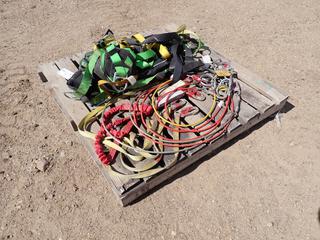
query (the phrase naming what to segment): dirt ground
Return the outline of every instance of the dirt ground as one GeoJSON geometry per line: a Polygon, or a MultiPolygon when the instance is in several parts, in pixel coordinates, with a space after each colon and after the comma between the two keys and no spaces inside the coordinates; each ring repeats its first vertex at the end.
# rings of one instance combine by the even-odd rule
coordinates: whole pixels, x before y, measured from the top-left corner
{"type": "Polygon", "coordinates": [[[220,239],[310,239],[315,240],[320,239],[320,229],[318,218],[320,203],[320,85],[320,0],[273,0],[265,1],[249,0],[213,1],[149,1],[137,0],[130,3],[125,1],[27,0],[0,0],[0,110],[0,239],[220,239]],[[37,76],[37,64],[50,61],[90,49],[93,41],[97,40],[107,28],[111,28],[118,36],[155,28],[169,23],[186,24],[219,52],[251,69],[290,95],[290,103],[296,107],[281,115],[281,127],[273,119],[262,126],[179,178],[134,205],[124,208],[120,207],[111,190],[83,147],[54,101],[37,76]],[[38,172],[35,167],[38,159],[47,159],[51,163],[46,172],[38,172]]]}

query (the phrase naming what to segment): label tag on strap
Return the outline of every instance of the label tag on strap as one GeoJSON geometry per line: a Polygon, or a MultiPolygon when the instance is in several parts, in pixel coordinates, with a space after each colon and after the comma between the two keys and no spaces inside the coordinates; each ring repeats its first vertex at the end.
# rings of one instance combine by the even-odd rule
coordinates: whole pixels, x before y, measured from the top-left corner
{"type": "Polygon", "coordinates": [[[131,75],[131,77],[130,75],[127,79],[131,86],[132,85],[133,86],[136,82],[137,81],[135,77],[131,75]]]}
{"type": "Polygon", "coordinates": [[[203,55],[202,58],[202,62],[205,64],[212,64],[212,61],[210,55],[203,55]]]}
{"type": "Polygon", "coordinates": [[[177,90],[176,89],[185,85],[185,83],[181,80],[179,80],[179,81],[168,87],[160,92],[159,95],[160,97],[165,95],[167,93],[174,91],[173,93],[169,96],[162,98],[158,103],[158,107],[160,108],[164,106],[166,101],[169,103],[175,100],[182,98],[185,94],[185,92],[181,90],[177,90]]]}
{"type": "Polygon", "coordinates": [[[59,75],[63,77],[67,80],[68,80],[72,77],[74,73],[71,71],[65,68],[60,69],[57,73],[59,75]]]}

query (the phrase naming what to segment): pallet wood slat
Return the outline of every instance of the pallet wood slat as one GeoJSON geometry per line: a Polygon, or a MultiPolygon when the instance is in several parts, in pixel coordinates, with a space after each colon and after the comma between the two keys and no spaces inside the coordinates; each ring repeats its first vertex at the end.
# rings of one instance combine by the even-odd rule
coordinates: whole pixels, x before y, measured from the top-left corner
{"type": "MultiPolygon", "coordinates": [[[[240,109],[239,116],[231,121],[227,133],[212,143],[202,145],[198,148],[189,151],[180,155],[178,162],[172,167],[154,176],[140,180],[134,180],[128,181],[114,176],[110,176],[96,155],[94,150],[92,141],[85,139],[81,137],[82,142],[89,153],[111,186],[113,191],[120,201],[123,206],[127,205],[131,203],[147,192],[184,169],[218,148],[235,137],[249,129],[256,124],[280,110],[284,105],[288,97],[275,88],[270,84],[240,65],[228,60],[213,50],[213,57],[219,57],[228,62],[233,66],[238,73],[242,101],[240,103],[240,109]]],[[[49,90],[57,102],[61,110],[69,121],[78,123],[90,110],[82,102],[67,98],[64,94],[65,91],[70,91],[66,84],[64,79],[57,74],[58,69],[66,68],[72,71],[77,71],[76,66],[85,54],[80,53],[73,56],[45,64],[39,65],[39,72],[49,81],[44,84],[49,90]]],[[[201,101],[193,99],[189,99],[187,104],[199,107],[201,111],[196,117],[203,117],[210,109],[212,99],[208,96],[205,101],[201,101]]],[[[191,123],[196,120],[194,116],[185,117],[185,123],[191,123]]],[[[181,138],[188,138],[197,136],[193,133],[181,135],[181,138]]],[[[100,127],[96,123],[95,128],[100,127]]]]}
{"type": "Polygon", "coordinates": [[[234,61],[232,61],[226,58],[215,50],[212,50],[211,52],[215,59],[219,58],[227,62],[236,70],[238,74],[238,78],[249,86],[251,87],[262,95],[268,98],[274,102],[276,104],[281,104],[287,100],[288,96],[265,80],[262,79],[262,78],[245,67],[234,61]]]}
{"type": "Polygon", "coordinates": [[[241,90],[241,99],[253,107],[261,113],[263,113],[274,105],[274,102],[262,95],[258,92],[245,83],[241,81],[239,81],[240,86],[241,90]]]}
{"type": "Polygon", "coordinates": [[[70,91],[66,84],[66,80],[62,77],[57,74],[58,69],[55,63],[50,63],[46,65],[41,65],[39,71],[40,71],[44,74],[48,81],[46,84],[56,101],[57,101],[60,108],[66,116],[68,116],[69,120],[80,121],[82,117],[80,117],[88,111],[86,109],[81,102],[75,101],[72,99],[67,98],[64,94],[66,92],[70,91]]]}
{"type": "Polygon", "coordinates": [[[241,124],[235,117],[231,122],[227,131],[227,134],[228,136],[234,131],[241,126],[241,124]]]}
{"type": "Polygon", "coordinates": [[[77,54],[76,54],[70,57],[71,60],[77,62],[79,64],[83,57],[84,57],[84,53],[79,53],[77,54]]]}
{"type": "MultiPolygon", "coordinates": [[[[57,74],[58,68],[56,63],[48,63],[50,64],[40,65],[39,68],[39,72],[42,72],[44,74],[48,81],[46,84],[61,110],[70,122],[75,122],[77,125],[81,120],[88,112],[87,108],[83,104],[81,101],[76,101],[73,99],[67,98],[63,93],[70,91],[66,84],[66,80],[62,77],[57,74]]],[[[122,182],[117,183],[118,179],[115,179],[108,175],[95,153],[93,146],[93,142],[87,139],[81,137],[82,142],[90,154],[105,178],[110,182],[113,189],[118,194],[119,188],[120,190],[122,186],[122,182]]],[[[63,67],[71,69],[72,67],[71,63],[66,59],[63,59],[56,61],[60,66],[60,68],[64,68],[63,67]]]]}
{"type": "Polygon", "coordinates": [[[245,124],[252,120],[252,119],[257,117],[259,114],[260,113],[244,101],[240,101],[239,122],[240,121],[241,124],[245,124]]]}
{"type": "MultiPolygon", "coordinates": [[[[139,181],[138,180],[132,181],[129,182],[125,181],[119,177],[115,176],[111,176],[113,182],[116,187],[119,191],[123,191],[122,188],[128,188],[133,184],[134,184],[139,181]]],[[[77,69],[76,67],[70,58],[66,58],[58,60],[55,62],[59,69],[66,68],[71,71],[75,72],[77,69]]],[[[96,122],[94,122],[92,127],[91,125],[91,130],[93,130],[95,132],[100,128],[96,122]]],[[[101,163],[99,159],[98,161],[99,163],[98,165],[101,171],[105,171],[104,167],[101,163]]],[[[81,117],[82,118],[89,112],[86,110],[81,117]]],[[[124,168],[121,168],[121,171],[123,171],[127,173],[124,168]]],[[[90,146],[92,149],[94,151],[92,143],[92,141],[90,146]]],[[[87,107],[90,109],[92,108],[87,107]]]]}
{"type": "Polygon", "coordinates": [[[70,58],[65,58],[55,61],[55,63],[59,69],[66,68],[71,71],[75,72],[77,69],[73,62],[72,62],[70,58]]]}

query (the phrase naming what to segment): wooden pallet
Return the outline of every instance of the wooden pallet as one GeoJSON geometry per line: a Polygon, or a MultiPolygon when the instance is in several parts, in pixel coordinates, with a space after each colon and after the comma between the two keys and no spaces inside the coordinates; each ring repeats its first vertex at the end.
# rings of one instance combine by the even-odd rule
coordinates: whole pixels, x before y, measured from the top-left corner
{"type": "MultiPolygon", "coordinates": [[[[241,89],[241,99],[239,117],[233,120],[227,132],[224,136],[209,144],[204,144],[199,147],[181,155],[177,163],[172,167],[152,177],[144,179],[124,181],[124,180],[114,176],[110,176],[95,154],[93,143],[92,141],[81,137],[82,142],[110,185],[123,206],[130,204],[160,184],[215,150],[232,139],[249,129],[266,118],[279,111],[286,103],[288,96],[283,94],[269,83],[250,71],[244,67],[223,57],[219,53],[212,51],[213,58],[220,58],[230,63],[238,73],[238,76],[241,89]]],[[[72,71],[76,71],[79,63],[84,54],[78,54],[71,57],[67,57],[56,61],[40,65],[39,68],[39,76],[54,97],[64,114],[70,122],[75,131],[77,130],[77,125],[82,118],[89,112],[91,107],[79,101],[77,101],[68,98],[63,94],[70,91],[66,84],[66,79],[56,74],[59,69],[66,68],[72,71]]],[[[202,112],[198,117],[202,114],[208,112],[208,103],[194,100],[189,103],[198,106],[202,112]]],[[[194,121],[194,119],[190,119],[186,121],[194,121]]]]}

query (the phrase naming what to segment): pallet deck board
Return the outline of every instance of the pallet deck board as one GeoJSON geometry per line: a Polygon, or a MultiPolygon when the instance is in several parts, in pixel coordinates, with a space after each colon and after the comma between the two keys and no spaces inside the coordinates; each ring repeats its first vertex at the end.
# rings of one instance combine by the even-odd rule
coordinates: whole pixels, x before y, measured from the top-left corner
{"type": "MultiPolygon", "coordinates": [[[[53,96],[58,104],[61,110],[70,122],[70,123],[74,122],[78,124],[81,120],[88,112],[88,110],[84,104],[80,101],[76,101],[73,99],[67,98],[64,93],[66,92],[70,92],[70,90],[66,84],[66,80],[62,77],[57,74],[57,71],[62,68],[66,68],[70,70],[76,70],[75,65],[68,58],[64,58],[48,64],[40,65],[38,70],[43,73],[47,80],[46,86],[49,88],[50,92],[53,96]]],[[[87,150],[92,157],[94,161],[101,170],[103,175],[104,175],[112,187],[113,191],[118,194],[122,191],[123,185],[122,181],[114,177],[109,176],[102,164],[96,155],[93,146],[92,141],[81,137],[82,142],[85,146],[87,150]]]]}
{"type": "Polygon", "coordinates": [[[238,63],[234,61],[232,61],[228,59],[221,54],[214,50],[210,50],[212,51],[212,55],[216,57],[217,58],[215,59],[220,58],[227,62],[236,70],[238,74],[238,78],[252,88],[262,95],[266,97],[272,101],[276,104],[281,104],[286,101],[287,101],[288,97],[288,96],[267,81],[262,79],[260,76],[238,63]]]}
{"type": "Polygon", "coordinates": [[[250,105],[258,111],[260,112],[258,113],[263,113],[267,110],[273,106],[274,106],[274,102],[273,102],[269,99],[266,97],[262,95],[251,87],[245,83],[239,80],[241,92],[241,99],[250,105]]]}
{"type": "MultiPolygon", "coordinates": [[[[287,101],[288,96],[283,94],[269,83],[239,64],[232,62],[213,50],[212,53],[212,58],[220,58],[230,63],[238,73],[239,83],[241,90],[240,112],[238,117],[232,120],[227,132],[222,136],[211,143],[202,145],[189,151],[185,154],[181,154],[176,164],[172,167],[154,176],[143,179],[128,180],[114,175],[111,176],[95,154],[93,141],[81,137],[82,142],[90,155],[99,168],[123,206],[128,205],[155,187],[212,152],[258,123],[280,110],[287,101]]],[[[71,90],[66,86],[66,81],[62,76],[57,75],[57,71],[63,67],[75,72],[84,53],[78,53],[78,54],[45,64],[41,64],[38,71],[40,76],[48,81],[43,83],[48,89],[58,104],[62,112],[74,127],[74,123],[78,124],[91,108],[80,101],[76,101],[66,97],[64,93],[71,90]]],[[[211,98],[208,94],[205,101],[201,101],[189,98],[187,104],[197,106],[200,110],[197,116],[203,117],[210,109],[211,98]]],[[[191,116],[185,119],[187,125],[195,121],[195,117],[191,116]]],[[[188,136],[182,134],[181,138],[191,137],[196,137],[195,133],[189,133],[188,136]]],[[[93,128],[97,129],[99,126],[95,122],[93,128]]]]}

